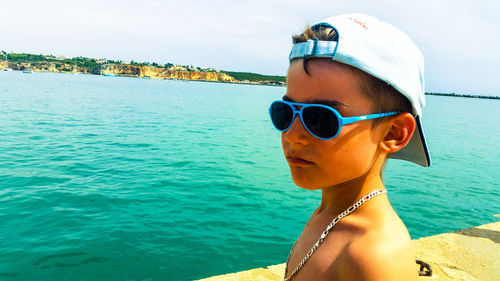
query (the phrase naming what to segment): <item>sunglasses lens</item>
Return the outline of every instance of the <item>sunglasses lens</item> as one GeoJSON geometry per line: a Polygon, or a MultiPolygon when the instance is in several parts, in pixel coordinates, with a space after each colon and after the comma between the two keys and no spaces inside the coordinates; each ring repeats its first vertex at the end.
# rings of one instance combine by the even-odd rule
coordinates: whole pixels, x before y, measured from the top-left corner
{"type": "Polygon", "coordinates": [[[337,134],[339,126],[339,122],[337,117],[332,111],[322,107],[316,106],[313,106],[304,108],[302,115],[305,125],[309,130],[313,134],[321,138],[331,138],[337,134]]]}
{"type": "Polygon", "coordinates": [[[290,105],[286,104],[282,102],[276,102],[271,105],[270,113],[272,121],[274,125],[277,129],[281,131],[286,130],[290,126],[293,121],[293,110],[290,105]]]}

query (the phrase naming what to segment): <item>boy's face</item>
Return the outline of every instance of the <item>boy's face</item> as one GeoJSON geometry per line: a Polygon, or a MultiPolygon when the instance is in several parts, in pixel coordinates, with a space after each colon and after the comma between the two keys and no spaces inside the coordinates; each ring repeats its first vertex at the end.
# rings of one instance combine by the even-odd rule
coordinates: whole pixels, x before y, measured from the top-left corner
{"type": "MultiPolygon", "coordinates": [[[[298,116],[288,131],[282,133],[282,146],[290,168],[293,180],[298,186],[308,189],[319,189],[361,179],[371,168],[376,158],[379,142],[384,136],[380,126],[372,127],[372,120],[367,120],[343,126],[338,136],[330,140],[321,140],[309,134],[298,116]]],[[[295,102],[325,104],[333,107],[344,117],[356,116],[374,113],[374,103],[360,92],[360,79],[350,67],[340,63],[336,63],[328,59],[313,59],[308,62],[308,69],[310,76],[304,72],[302,60],[294,62],[290,66],[287,77],[287,90],[284,99],[295,102]]]]}

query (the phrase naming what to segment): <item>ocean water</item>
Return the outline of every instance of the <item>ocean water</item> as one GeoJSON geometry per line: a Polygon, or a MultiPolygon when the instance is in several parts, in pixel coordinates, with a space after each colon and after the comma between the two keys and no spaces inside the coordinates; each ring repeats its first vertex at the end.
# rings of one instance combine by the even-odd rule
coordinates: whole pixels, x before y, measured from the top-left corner
{"type": "MultiPolygon", "coordinates": [[[[0,72],[0,280],[190,280],[284,262],[293,243],[320,199],[320,193],[302,190],[293,184],[281,152],[280,137],[268,119],[267,110],[271,101],[281,98],[286,88],[199,82],[171,81],[46,73],[0,72]]],[[[390,160],[384,174],[391,202],[409,229],[412,239],[497,221],[493,215],[499,213],[500,101],[491,100],[428,96],[423,121],[434,165],[426,169],[404,161],[390,160]]]]}

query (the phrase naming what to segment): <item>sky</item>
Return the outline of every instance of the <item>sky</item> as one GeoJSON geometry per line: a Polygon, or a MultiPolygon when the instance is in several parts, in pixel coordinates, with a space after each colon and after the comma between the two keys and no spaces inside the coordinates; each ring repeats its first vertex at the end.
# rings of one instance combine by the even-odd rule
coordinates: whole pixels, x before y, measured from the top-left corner
{"type": "Polygon", "coordinates": [[[421,0],[417,1],[391,0],[311,0],[307,1],[283,0],[96,0],[75,1],[71,0],[0,0],[0,49],[8,52],[62,55],[69,57],[79,56],[127,61],[170,63],[214,68],[226,70],[278,75],[286,75],[292,35],[301,32],[305,26],[334,15],[349,13],[367,13],[396,26],[411,37],[424,54],[425,66],[426,91],[500,96],[500,16],[500,0],[421,0]]]}

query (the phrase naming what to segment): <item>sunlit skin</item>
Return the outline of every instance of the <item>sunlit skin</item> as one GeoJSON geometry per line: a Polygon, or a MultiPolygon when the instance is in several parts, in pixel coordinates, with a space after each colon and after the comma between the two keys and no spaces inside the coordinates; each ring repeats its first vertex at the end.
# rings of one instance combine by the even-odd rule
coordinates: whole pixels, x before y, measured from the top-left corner
{"type": "MultiPolygon", "coordinates": [[[[306,225],[302,235],[293,249],[288,266],[288,274],[293,271],[333,218],[362,197],[374,190],[384,188],[381,173],[386,156],[404,147],[415,129],[415,121],[410,113],[401,113],[386,120],[374,127],[372,119],[343,126],[339,136],[330,140],[320,140],[309,134],[298,117],[288,131],[282,133],[282,143],[284,154],[288,162],[293,180],[300,187],[311,190],[322,189],[322,201],[306,225]]],[[[399,280],[416,280],[418,272],[410,246],[410,238],[405,226],[392,208],[386,195],[380,195],[366,203],[336,225],[318,249],[292,280],[399,280]]],[[[325,59],[313,59],[308,62],[309,76],[304,72],[302,59],[291,63],[287,77],[287,88],[285,100],[303,103],[318,103],[332,106],[344,117],[364,115],[375,113],[373,102],[360,92],[360,78],[351,67],[325,59]]]]}

